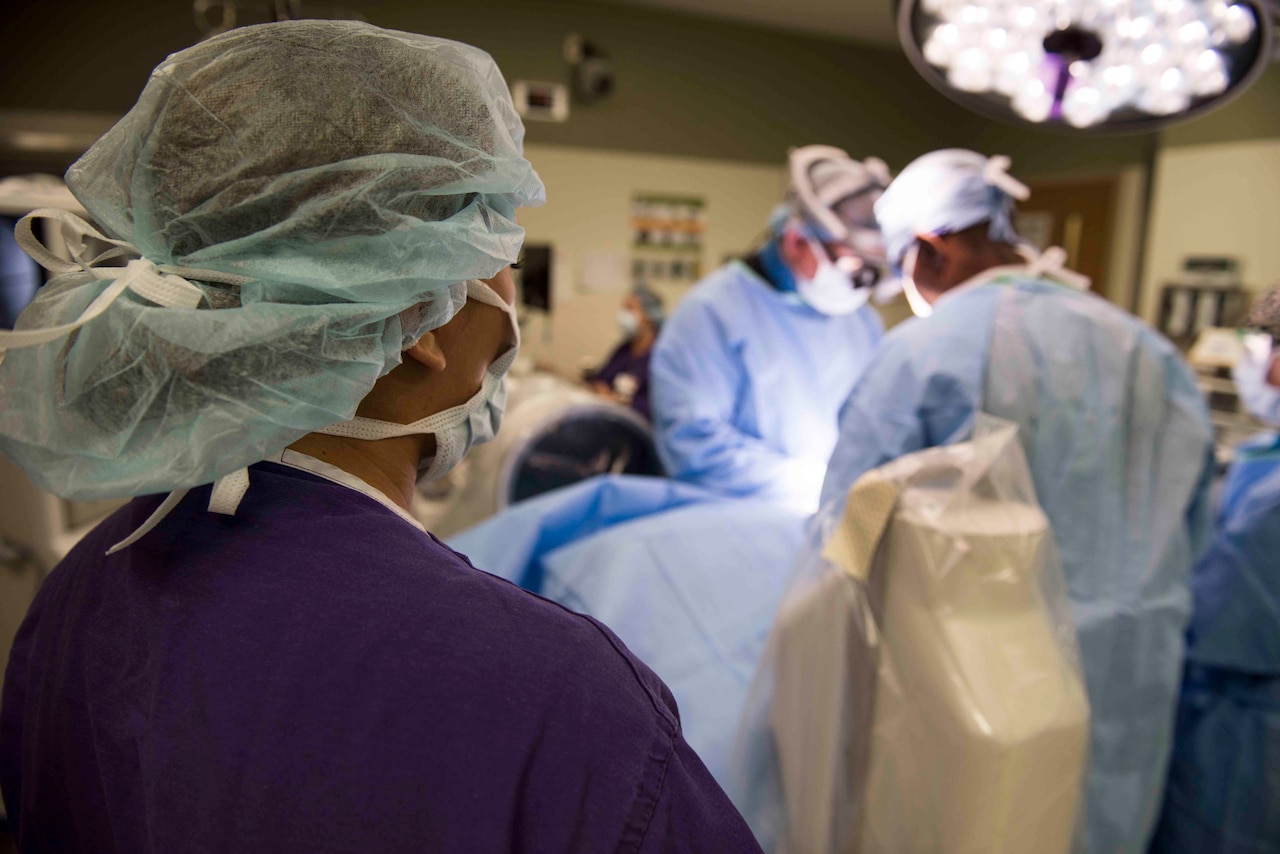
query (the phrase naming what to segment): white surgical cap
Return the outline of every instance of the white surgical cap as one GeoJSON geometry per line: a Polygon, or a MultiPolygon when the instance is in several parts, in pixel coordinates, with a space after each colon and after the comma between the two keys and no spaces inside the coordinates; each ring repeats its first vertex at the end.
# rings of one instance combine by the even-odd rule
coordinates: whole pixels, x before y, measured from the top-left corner
{"type": "Polygon", "coordinates": [[[1028,194],[1027,188],[1007,174],[1009,159],[1004,157],[988,158],[975,152],[959,149],[945,149],[926,154],[911,163],[895,178],[875,205],[875,214],[883,235],[889,261],[895,266],[900,264],[907,250],[919,236],[954,233],[984,222],[990,222],[990,235],[993,240],[1015,244],[1017,237],[1012,221],[1014,198],[1025,199],[1028,194]]]}
{"type": "MultiPolygon", "coordinates": [[[[450,319],[466,300],[465,280],[491,277],[516,259],[523,237],[514,209],[543,202],[543,186],[522,152],[523,130],[500,72],[488,54],[464,44],[350,22],[298,21],[237,29],[171,56],[154,71],[134,108],[66,174],[72,191],[110,238],[127,243],[135,265],[177,268],[200,289],[198,307],[164,307],[130,287],[91,320],[59,340],[9,352],[0,369],[0,448],[44,488],[73,499],[140,494],[198,486],[265,458],[310,431],[347,420],[378,378],[398,364],[406,344],[450,319]],[[233,275],[200,279],[192,269],[233,275]]],[[[18,330],[41,330],[77,321],[93,301],[126,273],[84,263],[85,271],[63,276],[43,288],[19,320],[18,330]]]]}

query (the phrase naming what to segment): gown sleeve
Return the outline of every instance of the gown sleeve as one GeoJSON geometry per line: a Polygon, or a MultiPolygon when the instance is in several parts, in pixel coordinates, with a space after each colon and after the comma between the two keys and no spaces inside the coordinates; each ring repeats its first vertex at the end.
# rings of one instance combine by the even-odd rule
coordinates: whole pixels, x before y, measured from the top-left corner
{"type": "Polygon", "coordinates": [[[766,442],[743,431],[735,421],[735,411],[750,381],[724,330],[709,306],[702,305],[693,310],[677,313],[666,325],[651,358],[650,373],[654,425],[662,458],[670,476],[694,482],[722,494],[739,495],[765,494],[784,500],[808,496],[810,501],[821,482],[823,466],[815,460],[794,458],[775,450],[766,442]]]}
{"type": "Polygon", "coordinates": [[[951,370],[938,370],[939,363],[948,361],[935,353],[921,353],[910,338],[888,336],[842,408],[838,441],[828,466],[822,492],[822,507],[827,507],[833,501],[840,501],[861,475],[911,452],[964,440],[971,432],[975,414],[982,407],[977,379],[951,370]]]}

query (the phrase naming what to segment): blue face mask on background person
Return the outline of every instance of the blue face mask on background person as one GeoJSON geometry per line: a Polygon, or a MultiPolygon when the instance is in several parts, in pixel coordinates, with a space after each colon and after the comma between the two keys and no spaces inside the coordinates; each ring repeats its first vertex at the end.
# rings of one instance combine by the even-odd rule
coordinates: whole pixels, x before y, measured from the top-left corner
{"type": "Polygon", "coordinates": [[[1250,414],[1271,426],[1280,427],[1280,389],[1270,384],[1269,375],[1274,359],[1273,343],[1270,335],[1263,333],[1253,333],[1245,336],[1243,353],[1233,367],[1232,374],[1241,402],[1250,414]]]}

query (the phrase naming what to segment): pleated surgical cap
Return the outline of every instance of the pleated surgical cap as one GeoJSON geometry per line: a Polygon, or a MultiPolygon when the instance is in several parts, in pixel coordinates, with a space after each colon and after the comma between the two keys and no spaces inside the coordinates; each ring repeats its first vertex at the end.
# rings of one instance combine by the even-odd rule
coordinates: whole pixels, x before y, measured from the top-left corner
{"type": "Polygon", "coordinates": [[[134,108],[81,158],[66,175],[73,193],[131,263],[128,271],[79,260],[75,271],[46,285],[19,319],[17,330],[41,330],[75,322],[115,283],[130,282],[106,309],[58,340],[9,351],[0,369],[0,448],[43,487],[69,498],[120,496],[194,487],[263,459],[306,433],[350,418],[375,381],[399,363],[402,350],[426,331],[448,322],[466,301],[466,280],[492,277],[516,259],[523,239],[515,208],[543,203],[543,185],[522,152],[523,130],[498,67],[486,53],[464,44],[350,22],[296,21],[236,29],[171,56],[156,68],[134,108]],[[198,306],[158,304],[137,281],[158,281],[166,271],[189,280],[198,306]]]}

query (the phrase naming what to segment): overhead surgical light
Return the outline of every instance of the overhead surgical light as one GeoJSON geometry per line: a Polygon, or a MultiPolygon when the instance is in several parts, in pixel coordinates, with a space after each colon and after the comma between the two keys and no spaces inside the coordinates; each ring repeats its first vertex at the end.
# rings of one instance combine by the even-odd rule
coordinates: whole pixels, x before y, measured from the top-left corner
{"type": "Polygon", "coordinates": [[[909,59],[929,82],[958,103],[991,117],[1052,130],[1148,130],[1212,110],[1251,85],[1273,59],[1278,0],[897,0],[898,33],[909,59]]]}

